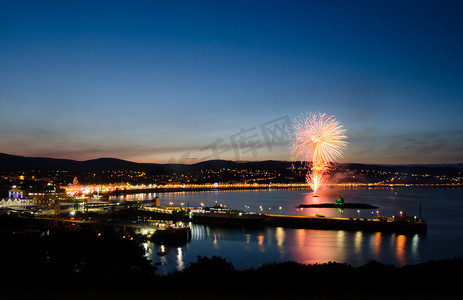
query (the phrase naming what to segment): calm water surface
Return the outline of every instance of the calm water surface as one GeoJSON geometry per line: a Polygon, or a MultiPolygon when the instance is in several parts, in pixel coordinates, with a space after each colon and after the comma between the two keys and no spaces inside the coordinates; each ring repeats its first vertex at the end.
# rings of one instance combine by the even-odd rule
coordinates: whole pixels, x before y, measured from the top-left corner
{"type": "Polygon", "coordinates": [[[347,210],[306,208],[302,210],[295,208],[301,203],[333,203],[339,196],[343,196],[346,202],[371,204],[379,207],[379,214],[386,216],[398,215],[401,210],[409,215],[420,217],[420,203],[422,218],[428,222],[428,232],[424,235],[406,235],[370,232],[358,232],[323,230],[292,229],[267,227],[263,228],[229,228],[192,224],[192,239],[189,243],[175,247],[150,244],[144,244],[148,256],[155,262],[161,262],[158,273],[163,274],[186,267],[189,263],[195,261],[198,255],[225,257],[239,269],[259,266],[265,263],[292,261],[309,264],[333,261],[359,265],[375,260],[385,263],[397,265],[414,264],[435,259],[459,257],[463,256],[463,188],[421,188],[417,187],[391,188],[338,188],[327,188],[319,193],[319,197],[312,197],[311,190],[262,190],[187,192],[133,195],[127,198],[146,199],[159,195],[162,205],[200,206],[202,202],[207,206],[212,206],[216,203],[232,208],[267,213],[299,215],[314,215],[318,213],[331,216],[371,218],[376,216],[378,210],[347,210]],[[165,250],[168,255],[160,257],[156,254],[161,250],[165,250]]]}

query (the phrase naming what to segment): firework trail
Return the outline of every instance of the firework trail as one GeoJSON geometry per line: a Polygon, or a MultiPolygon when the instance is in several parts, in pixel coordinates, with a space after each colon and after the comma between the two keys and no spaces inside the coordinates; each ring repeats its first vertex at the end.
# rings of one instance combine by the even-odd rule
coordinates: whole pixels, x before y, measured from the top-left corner
{"type": "Polygon", "coordinates": [[[309,165],[311,170],[306,174],[306,181],[315,193],[323,182],[324,175],[329,171],[330,166],[340,158],[347,145],[345,133],[346,131],[340,123],[332,116],[328,116],[325,114],[311,114],[308,116],[302,116],[294,121],[294,132],[292,135],[291,152],[292,160],[298,160],[309,165]]]}

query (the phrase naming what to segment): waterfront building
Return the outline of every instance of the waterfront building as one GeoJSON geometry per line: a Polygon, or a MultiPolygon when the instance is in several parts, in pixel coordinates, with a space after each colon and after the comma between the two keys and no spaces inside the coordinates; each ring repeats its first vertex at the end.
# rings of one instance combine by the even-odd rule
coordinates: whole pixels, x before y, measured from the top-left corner
{"type": "Polygon", "coordinates": [[[47,205],[53,203],[58,200],[65,200],[66,198],[66,193],[64,189],[60,189],[55,187],[56,186],[48,186],[39,190],[39,189],[32,191],[29,192],[28,195],[29,198],[34,198],[35,200],[35,205],[40,205],[38,206],[47,205]]]}
{"type": "Polygon", "coordinates": [[[20,189],[15,186],[13,186],[8,192],[8,199],[23,199],[24,197],[24,191],[20,189]]]}

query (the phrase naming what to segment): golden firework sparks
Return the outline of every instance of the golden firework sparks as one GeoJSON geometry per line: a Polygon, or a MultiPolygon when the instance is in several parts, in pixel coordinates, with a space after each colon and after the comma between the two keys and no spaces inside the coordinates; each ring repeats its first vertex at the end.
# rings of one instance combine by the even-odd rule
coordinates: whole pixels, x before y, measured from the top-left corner
{"type": "Polygon", "coordinates": [[[345,130],[341,124],[333,116],[329,116],[323,113],[312,114],[303,116],[294,121],[294,132],[292,135],[291,152],[292,160],[298,160],[309,165],[311,170],[306,174],[306,181],[315,193],[323,182],[324,175],[329,171],[330,166],[338,160],[347,146],[345,130]]]}

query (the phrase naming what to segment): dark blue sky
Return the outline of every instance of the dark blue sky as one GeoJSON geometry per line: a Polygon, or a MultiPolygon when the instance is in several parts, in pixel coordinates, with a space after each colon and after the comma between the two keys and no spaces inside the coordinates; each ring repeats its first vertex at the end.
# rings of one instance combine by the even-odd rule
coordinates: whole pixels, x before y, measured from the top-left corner
{"type": "Polygon", "coordinates": [[[0,9],[0,152],[30,156],[47,156],[82,160],[101,157],[114,157],[142,162],[159,162],[176,161],[191,163],[210,158],[238,160],[290,160],[287,122],[306,112],[321,112],[336,116],[348,131],[349,148],[341,161],[364,163],[463,163],[463,2],[459,1],[81,1],[1,1],[0,9]]]}

